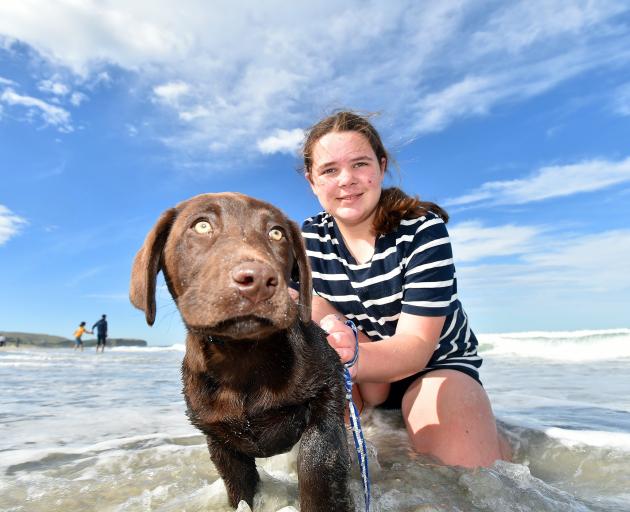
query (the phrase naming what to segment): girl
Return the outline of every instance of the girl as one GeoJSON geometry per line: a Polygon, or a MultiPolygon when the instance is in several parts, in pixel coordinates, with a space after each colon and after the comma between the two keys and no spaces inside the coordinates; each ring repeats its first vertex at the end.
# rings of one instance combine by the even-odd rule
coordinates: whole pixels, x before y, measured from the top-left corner
{"type": "Polygon", "coordinates": [[[351,360],[355,349],[354,335],[343,320],[351,319],[360,329],[359,362],[352,369],[357,401],[369,405],[400,409],[412,444],[416,451],[433,456],[445,464],[471,467],[488,466],[498,459],[510,457],[508,445],[498,432],[491,407],[478,375],[481,359],[476,353],[477,341],[457,296],[457,284],[448,234],[445,225],[449,217],[440,207],[408,196],[396,188],[381,189],[389,158],[378,133],[366,118],[351,112],[339,112],[320,121],[308,131],[303,150],[305,176],[324,211],[306,220],[302,228],[313,272],[313,319],[329,333],[328,340],[343,361],[351,360]]]}
{"type": "Polygon", "coordinates": [[[74,350],[81,349],[79,350],[83,351],[84,347],[82,339],[82,334],[87,333],[92,334],[92,331],[88,331],[85,326],[86,322],[83,321],[75,331],[73,335],[75,339],[75,343],[74,350]]]}

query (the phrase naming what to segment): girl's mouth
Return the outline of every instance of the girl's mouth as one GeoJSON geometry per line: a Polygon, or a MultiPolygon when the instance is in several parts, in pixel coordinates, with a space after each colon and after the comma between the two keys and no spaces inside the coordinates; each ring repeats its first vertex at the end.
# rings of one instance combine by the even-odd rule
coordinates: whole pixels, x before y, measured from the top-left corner
{"type": "Polygon", "coordinates": [[[360,193],[356,194],[350,194],[339,197],[338,200],[344,202],[351,202],[359,198],[362,194],[360,193]]]}

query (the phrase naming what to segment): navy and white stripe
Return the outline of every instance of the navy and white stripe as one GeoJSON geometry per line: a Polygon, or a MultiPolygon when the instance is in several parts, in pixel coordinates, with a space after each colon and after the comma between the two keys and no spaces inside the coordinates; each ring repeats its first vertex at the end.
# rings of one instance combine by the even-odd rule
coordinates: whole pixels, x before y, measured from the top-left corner
{"type": "Polygon", "coordinates": [[[446,316],[445,323],[435,351],[426,368],[454,368],[476,376],[482,360],[477,354],[477,341],[468,324],[468,320],[457,296],[457,281],[449,236],[443,220],[433,213],[417,218],[403,220],[395,231],[377,238],[373,257],[367,263],[357,263],[347,248],[333,218],[325,211],[304,221],[302,232],[312,268],[314,293],[328,300],[335,308],[357,324],[358,328],[374,341],[385,340],[393,335],[401,312],[423,316],[446,316]]]}

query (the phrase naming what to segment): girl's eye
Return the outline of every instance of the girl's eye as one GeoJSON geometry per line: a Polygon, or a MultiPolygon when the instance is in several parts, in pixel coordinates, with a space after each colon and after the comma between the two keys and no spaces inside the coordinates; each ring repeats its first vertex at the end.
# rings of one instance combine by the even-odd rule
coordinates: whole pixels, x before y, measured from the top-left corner
{"type": "Polygon", "coordinates": [[[193,228],[197,233],[202,234],[207,234],[212,233],[212,227],[208,221],[204,220],[198,220],[193,226],[193,228]]]}
{"type": "Polygon", "coordinates": [[[359,162],[355,163],[354,167],[356,168],[357,167],[362,167],[368,165],[367,162],[359,162]]]}
{"type": "Polygon", "coordinates": [[[330,174],[335,172],[335,169],[333,168],[326,168],[321,171],[320,174],[324,175],[326,174],[330,174]]]}
{"type": "Polygon", "coordinates": [[[277,241],[279,241],[284,238],[284,234],[281,228],[277,227],[275,227],[270,230],[268,234],[270,240],[277,241]]]}

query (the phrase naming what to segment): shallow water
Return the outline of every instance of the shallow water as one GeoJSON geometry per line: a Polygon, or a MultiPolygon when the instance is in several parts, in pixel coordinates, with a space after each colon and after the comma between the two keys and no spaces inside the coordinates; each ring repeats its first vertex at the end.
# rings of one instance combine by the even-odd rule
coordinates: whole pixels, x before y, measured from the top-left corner
{"type": "MultiPolygon", "coordinates": [[[[184,347],[121,349],[99,354],[90,351],[9,349],[0,350],[0,371],[4,385],[0,401],[0,511],[229,511],[224,486],[209,460],[203,436],[188,424],[185,416],[179,369],[184,347]]],[[[470,470],[441,466],[411,452],[401,420],[395,412],[370,411],[362,418],[370,452],[373,511],[630,511],[630,355],[624,352],[630,341],[629,330],[582,333],[480,336],[485,363],[481,373],[501,426],[515,450],[515,463],[498,462],[490,469],[470,470]],[[581,355],[567,363],[555,355],[560,344],[575,344],[581,355]],[[612,356],[601,358],[604,345],[612,356]]],[[[261,512],[298,509],[295,451],[258,462],[263,482],[253,510],[261,512]]],[[[358,510],[362,510],[362,491],[355,463],[351,487],[358,510]]]]}

